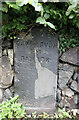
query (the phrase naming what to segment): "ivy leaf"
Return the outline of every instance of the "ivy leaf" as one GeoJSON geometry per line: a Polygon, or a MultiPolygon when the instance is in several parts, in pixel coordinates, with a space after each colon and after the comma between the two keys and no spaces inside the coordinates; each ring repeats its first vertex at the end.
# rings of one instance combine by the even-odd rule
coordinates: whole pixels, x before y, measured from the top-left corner
{"type": "Polygon", "coordinates": [[[45,18],[39,17],[38,17],[36,21],[36,23],[45,24],[46,23],[45,18]]]}
{"type": "Polygon", "coordinates": [[[72,9],[73,11],[76,6],[77,6],[77,2],[73,2],[73,4],[69,6],[67,11],[66,12],[66,16],[67,16],[71,13],[72,9]]]}
{"type": "Polygon", "coordinates": [[[26,0],[16,0],[16,4],[20,5],[18,6],[23,6],[25,3],[25,5],[29,2],[26,0]]]}
{"type": "Polygon", "coordinates": [[[55,26],[51,23],[50,22],[46,22],[47,25],[52,28],[55,29],[55,26]]]}
{"type": "Polygon", "coordinates": [[[9,2],[6,2],[7,5],[9,5],[9,9],[11,7],[15,9],[19,10],[20,8],[17,4],[9,2]]]}
{"type": "Polygon", "coordinates": [[[47,20],[50,16],[49,14],[45,13],[44,16],[47,20]]]}
{"type": "Polygon", "coordinates": [[[2,5],[2,11],[7,13],[8,11],[8,6],[6,5],[2,5]]]}
{"type": "Polygon", "coordinates": [[[72,14],[69,16],[69,20],[70,19],[74,18],[74,14],[72,14]]]}
{"type": "Polygon", "coordinates": [[[19,10],[20,8],[18,5],[14,4],[13,3],[13,8],[19,10]]]}
{"type": "Polygon", "coordinates": [[[79,29],[79,22],[77,22],[77,26],[79,29]]]}
{"type": "Polygon", "coordinates": [[[41,4],[36,2],[33,2],[35,3],[31,3],[33,4],[31,5],[35,7],[35,11],[41,11],[43,9],[41,4]]]}

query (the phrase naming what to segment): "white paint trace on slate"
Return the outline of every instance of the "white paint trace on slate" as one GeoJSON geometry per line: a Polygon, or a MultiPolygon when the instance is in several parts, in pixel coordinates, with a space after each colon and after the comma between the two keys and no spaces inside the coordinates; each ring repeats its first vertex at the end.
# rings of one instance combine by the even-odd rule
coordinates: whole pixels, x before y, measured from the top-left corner
{"type": "Polygon", "coordinates": [[[41,66],[40,62],[38,60],[36,53],[36,47],[35,49],[35,60],[37,72],[38,74],[38,78],[35,82],[35,98],[38,99],[39,98],[48,96],[56,94],[55,93],[55,89],[56,85],[55,81],[56,83],[56,75],[52,72],[46,68],[41,66]]]}

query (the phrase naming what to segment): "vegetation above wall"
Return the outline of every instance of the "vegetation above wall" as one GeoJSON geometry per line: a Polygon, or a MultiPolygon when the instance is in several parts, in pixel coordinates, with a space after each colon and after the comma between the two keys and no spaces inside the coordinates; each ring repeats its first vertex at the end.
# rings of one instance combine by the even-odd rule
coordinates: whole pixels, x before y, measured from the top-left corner
{"type": "Polygon", "coordinates": [[[59,3],[61,2],[52,2],[48,3],[44,1],[45,2],[39,3],[38,4],[38,0],[18,0],[15,2],[6,2],[2,3],[2,7],[3,15],[2,13],[3,23],[2,30],[3,34],[3,38],[9,37],[7,38],[12,39],[16,39],[16,34],[21,31],[23,30],[27,31],[31,26],[37,23],[42,24],[46,27],[47,26],[52,29],[54,29],[57,34],[59,34],[60,44],[60,52],[62,52],[71,47],[73,47],[79,45],[78,35],[79,23],[79,1],[77,0],[69,0],[68,4],[67,2],[59,3]]]}

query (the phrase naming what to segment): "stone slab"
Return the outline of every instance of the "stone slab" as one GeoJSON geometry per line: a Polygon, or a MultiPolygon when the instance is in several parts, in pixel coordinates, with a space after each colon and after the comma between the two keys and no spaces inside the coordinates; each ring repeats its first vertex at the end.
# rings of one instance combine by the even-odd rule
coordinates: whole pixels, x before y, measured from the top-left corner
{"type": "Polygon", "coordinates": [[[13,49],[8,49],[8,56],[10,60],[11,65],[13,65],[13,49]]]}
{"type": "Polygon", "coordinates": [[[23,37],[22,38],[22,34],[20,35],[19,35],[18,39],[14,41],[14,56],[15,74],[15,80],[14,78],[15,84],[15,94],[18,94],[21,102],[25,104],[27,109],[27,113],[30,113],[36,111],[39,113],[40,112],[53,112],[55,109],[56,96],[57,84],[57,73],[58,55],[58,37],[57,35],[53,33],[49,33],[47,29],[43,27],[34,27],[27,36],[23,37]]]}
{"type": "Polygon", "coordinates": [[[73,74],[74,70],[73,66],[69,65],[70,64],[65,64],[59,63],[59,80],[58,80],[60,88],[62,89],[65,88],[66,85],[71,78],[73,74]]]}
{"type": "Polygon", "coordinates": [[[10,62],[8,56],[2,56],[0,59],[0,88],[7,88],[11,86],[13,78],[13,73],[10,62]]]}
{"type": "Polygon", "coordinates": [[[79,46],[72,48],[63,53],[64,54],[60,57],[60,61],[61,60],[68,63],[79,66],[79,46]]]}

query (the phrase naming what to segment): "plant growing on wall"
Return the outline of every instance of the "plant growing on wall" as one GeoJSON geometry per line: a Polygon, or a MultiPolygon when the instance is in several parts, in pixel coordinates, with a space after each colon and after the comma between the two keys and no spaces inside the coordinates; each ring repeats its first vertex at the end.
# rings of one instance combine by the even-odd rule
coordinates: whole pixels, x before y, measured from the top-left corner
{"type": "Polygon", "coordinates": [[[22,104],[17,102],[18,96],[14,96],[16,97],[9,99],[11,100],[3,101],[0,105],[0,120],[4,119],[8,119],[11,118],[9,119],[14,118],[23,118],[25,115],[26,114],[24,105],[22,105],[22,104]]]}
{"type": "Polygon", "coordinates": [[[66,16],[70,17],[68,18],[70,19],[74,19],[74,20],[73,23],[75,25],[79,28],[79,0],[68,0],[70,1],[69,6],[66,12],[66,16]],[[75,19],[73,18],[77,18],[75,19]]]}
{"type": "Polygon", "coordinates": [[[72,0],[74,1],[69,0],[70,2],[61,3],[55,0],[57,2],[52,2],[52,0],[50,0],[50,3],[46,3],[47,1],[48,0],[43,0],[43,2],[39,3],[38,0],[18,0],[15,2],[4,2],[2,6],[3,16],[4,19],[8,17],[6,16],[10,16],[8,18],[8,23],[3,24],[2,29],[3,34],[3,38],[8,37],[10,39],[16,39],[16,34],[23,30],[28,30],[32,24],[38,23],[53,29],[59,34],[60,44],[60,50],[61,52],[67,50],[65,49],[69,49],[71,47],[75,47],[73,46],[79,45],[78,35],[79,21],[79,2],[76,0],[72,0]]]}
{"type": "MultiPolygon", "coordinates": [[[[14,2],[6,2],[8,6],[13,8],[19,10],[21,6],[25,5],[29,3],[30,4],[35,8],[35,11],[41,12],[41,16],[37,18],[36,23],[44,24],[44,26],[48,26],[47,25],[54,29],[55,29],[55,26],[51,23],[46,21],[48,18],[49,17],[51,16],[47,16],[49,15],[45,13],[44,15],[44,9],[41,2],[40,4],[38,1],[39,0],[16,0],[16,2],[12,3],[14,2]]],[[[78,20],[79,14],[79,0],[69,0],[69,6],[66,12],[66,15],[70,18],[68,19],[72,19],[76,16],[77,21],[78,20]]],[[[7,12],[8,10],[7,6],[4,6],[3,9],[3,11],[7,12]]],[[[79,26],[79,21],[78,21],[73,22],[77,25],[78,28],[79,26]]],[[[47,0],[43,0],[44,3],[48,1],[47,0]]],[[[59,0],[55,0],[55,2],[59,2],[59,0]]],[[[49,1],[52,2],[52,0],[49,1]]],[[[61,17],[60,14],[59,17],[61,17]]],[[[50,12],[49,9],[48,11],[50,12]]]]}

